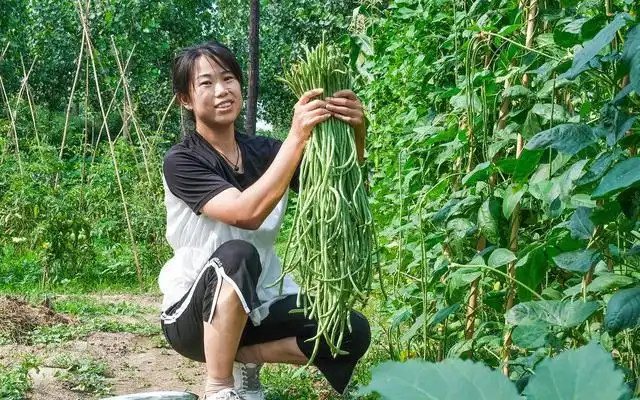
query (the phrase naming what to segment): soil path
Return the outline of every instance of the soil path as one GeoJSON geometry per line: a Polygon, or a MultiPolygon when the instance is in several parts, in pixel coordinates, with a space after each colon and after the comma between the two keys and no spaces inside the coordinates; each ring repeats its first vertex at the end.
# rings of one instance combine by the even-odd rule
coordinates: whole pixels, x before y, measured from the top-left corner
{"type": "MultiPolygon", "coordinates": [[[[95,398],[100,396],[71,390],[56,379],[55,374],[65,370],[52,367],[56,365],[55,360],[65,356],[75,359],[92,359],[103,362],[107,365],[106,382],[111,388],[109,395],[115,395],[157,390],[186,390],[200,395],[204,374],[204,365],[186,359],[168,347],[160,334],[150,336],[124,332],[92,332],[81,339],[55,344],[38,344],[30,346],[22,344],[6,344],[0,346],[0,363],[8,365],[19,361],[27,355],[35,355],[40,361],[40,371],[33,374],[34,385],[26,399],[41,400],[70,400],[95,398]]],[[[136,315],[115,316],[121,322],[144,319],[150,327],[159,322],[158,314],[151,311],[160,305],[160,298],[153,296],[127,295],[115,296],[86,296],[93,298],[96,302],[117,303],[126,302],[140,306],[150,311],[140,314],[136,315]]]]}

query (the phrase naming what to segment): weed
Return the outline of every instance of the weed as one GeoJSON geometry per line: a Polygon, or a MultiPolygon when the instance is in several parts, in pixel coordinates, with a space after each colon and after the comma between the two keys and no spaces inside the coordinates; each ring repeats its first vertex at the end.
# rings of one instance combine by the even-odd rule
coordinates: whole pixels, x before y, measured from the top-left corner
{"type": "Polygon", "coordinates": [[[167,349],[171,349],[170,345],[166,339],[163,333],[158,333],[160,334],[155,335],[151,338],[151,342],[153,346],[153,347],[158,348],[167,349]]]}
{"type": "Polygon", "coordinates": [[[57,300],[54,302],[54,309],[58,312],[81,316],[100,315],[123,315],[132,316],[147,313],[155,312],[155,309],[151,310],[148,308],[139,305],[124,301],[116,303],[108,303],[98,302],[91,298],[85,297],[73,297],[57,300]]]}
{"type": "Polygon", "coordinates": [[[55,376],[64,386],[73,391],[79,392],[90,393],[98,395],[105,395],[110,393],[110,386],[106,381],[108,371],[106,363],[90,358],[72,358],[67,355],[63,355],[56,358],[53,362],[54,366],[65,369],[65,371],[57,372],[55,376]]]}
{"type": "Polygon", "coordinates": [[[28,374],[31,369],[39,367],[40,363],[34,356],[25,356],[20,364],[11,367],[0,364],[0,398],[4,400],[23,400],[27,391],[30,390],[32,383],[28,374]]]}

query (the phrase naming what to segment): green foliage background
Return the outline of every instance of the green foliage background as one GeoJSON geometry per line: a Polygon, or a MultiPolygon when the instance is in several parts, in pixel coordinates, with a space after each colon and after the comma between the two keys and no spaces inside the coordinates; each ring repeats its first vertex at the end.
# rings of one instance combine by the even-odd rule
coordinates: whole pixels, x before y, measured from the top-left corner
{"type": "MultiPolygon", "coordinates": [[[[603,386],[600,395],[626,399],[639,394],[640,242],[640,160],[636,152],[639,143],[640,39],[636,2],[624,0],[515,1],[509,0],[276,1],[264,0],[262,4],[260,116],[286,132],[294,99],[277,79],[291,62],[324,37],[349,53],[359,95],[368,107],[369,126],[367,150],[370,167],[371,204],[378,225],[382,273],[369,306],[376,336],[388,360],[465,358],[480,361],[502,372],[530,397],[542,396],[541,382],[557,368],[571,371],[566,381],[616,382],[622,375],[626,385],[603,386]],[[577,369],[574,357],[598,357],[607,368],[596,380],[593,371],[577,369]],[[606,352],[616,356],[615,372],[606,352]],[[579,352],[566,352],[595,342],[579,352]]],[[[2,5],[13,12],[0,13],[1,44],[11,42],[0,68],[13,116],[5,103],[0,122],[0,286],[14,291],[43,284],[54,287],[135,286],[136,264],[111,157],[93,82],[85,83],[88,64],[81,64],[79,85],[74,95],[66,147],[61,160],[59,154],[82,32],[73,2],[8,0],[2,5]],[[35,119],[26,100],[18,101],[23,71],[21,54],[26,68],[36,59],[28,84],[35,104],[35,119]]],[[[176,48],[213,37],[229,44],[245,65],[248,3],[235,0],[222,0],[214,3],[169,1],[121,0],[114,2],[93,2],[88,16],[98,64],[100,86],[108,102],[115,92],[114,110],[105,122],[113,136],[116,156],[145,285],[153,288],[158,269],[169,256],[165,242],[160,168],[163,152],[179,139],[180,114],[170,104],[169,63],[176,48]],[[133,98],[126,113],[110,37],[124,58],[133,50],[132,61],[125,75],[133,98]],[[143,136],[126,115],[134,115],[143,136]]],[[[409,378],[412,373],[431,374],[432,364],[386,364],[375,372],[370,388],[393,398],[385,377],[409,378]]],[[[489,371],[461,362],[461,369],[478,378],[489,371]]]]}

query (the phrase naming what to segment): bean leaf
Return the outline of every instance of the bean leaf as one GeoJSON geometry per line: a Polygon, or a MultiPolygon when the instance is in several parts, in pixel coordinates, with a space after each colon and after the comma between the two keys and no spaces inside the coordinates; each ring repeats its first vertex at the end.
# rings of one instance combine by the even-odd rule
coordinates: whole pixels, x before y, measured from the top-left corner
{"type": "Polygon", "coordinates": [[[640,181],[640,157],[634,157],[621,162],[615,165],[602,179],[599,185],[592,194],[592,198],[602,198],[620,191],[640,181]]]}
{"type": "Polygon", "coordinates": [[[585,124],[562,124],[541,132],[532,137],[525,147],[530,150],[550,147],[559,151],[570,155],[574,155],[583,149],[594,143],[598,138],[591,127],[585,124]]]}
{"type": "Polygon", "coordinates": [[[584,302],[580,301],[539,300],[520,303],[510,309],[505,315],[505,319],[506,323],[513,326],[520,325],[537,325],[542,321],[563,328],[571,328],[581,324],[600,307],[596,301],[584,302]]]}
{"type": "Polygon", "coordinates": [[[624,374],[616,368],[610,355],[598,344],[593,342],[588,345],[573,351],[566,351],[552,359],[550,358],[543,360],[535,370],[535,374],[531,379],[524,392],[528,400],[555,400],[578,399],[622,399],[627,392],[624,380],[624,374]]]}
{"type": "Polygon", "coordinates": [[[563,78],[573,79],[585,70],[591,60],[606,46],[612,41],[615,36],[617,31],[626,25],[628,20],[632,19],[627,13],[618,13],[613,21],[606,26],[592,39],[584,43],[583,49],[575,55],[571,68],[559,76],[563,78]]]}
{"type": "Polygon", "coordinates": [[[579,250],[562,253],[554,257],[553,260],[558,267],[570,271],[585,273],[590,269],[593,264],[600,260],[600,255],[595,249],[585,249],[583,250],[579,250]]]}
{"type": "Polygon", "coordinates": [[[492,171],[491,163],[488,161],[479,164],[471,171],[463,177],[462,182],[465,185],[471,185],[475,183],[480,180],[484,180],[488,178],[492,171]]]}
{"type": "Polygon", "coordinates": [[[508,379],[497,370],[493,370],[479,363],[457,359],[447,359],[439,364],[415,360],[410,360],[402,363],[390,361],[384,362],[374,367],[371,372],[372,376],[370,384],[359,390],[357,395],[361,396],[373,392],[377,392],[385,399],[422,400],[427,399],[435,400],[458,399],[489,399],[516,400],[520,399],[515,387],[508,379]]]}
{"type": "Polygon", "coordinates": [[[488,261],[488,265],[495,268],[508,264],[516,260],[517,258],[512,251],[504,248],[498,248],[492,252],[490,256],[488,261]]]}
{"type": "MultiPolygon", "coordinates": [[[[544,251],[540,246],[530,251],[523,257],[519,259],[515,266],[516,268],[516,279],[526,285],[533,290],[537,290],[538,286],[543,282],[548,266],[547,258],[544,251]]],[[[532,300],[533,296],[531,292],[518,285],[517,287],[518,293],[518,298],[522,301],[532,300]]]]}
{"type": "Polygon", "coordinates": [[[577,185],[583,185],[591,183],[601,178],[605,173],[610,166],[619,158],[622,153],[621,149],[613,149],[615,150],[605,152],[599,155],[597,159],[592,163],[588,171],[579,179],[576,182],[577,185]]]}
{"type": "Polygon", "coordinates": [[[542,322],[538,324],[529,326],[517,326],[512,333],[512,337],[513,343],[519,347],[526,349],[533,349],[545,346],[548,342],[548,337],[550,330],[549,324],[542,322]]]}
{"type": "Polygon", "coordinates": [[[477,223],[478,227],[488,240],[494,243],[497,243],[500,237],[500,228],[494,210],[496,207],[500,210],[500,206],[498,202],[495,198],[490,198],[485,200],[478,210],[478,216],[477,223]]]}
{"type": "Polygon", "coordinates": [[[528,187],[527,185],[519,184],[510,184],[505,190],[502,207],[503,214],[507,219],[510,218],[512,213],[516,206],[520,201],[522,197],[525,193],[528,187]]]}
{"type": "Polygon", "coordinates": [[[591,209],[584,207],[578,207],[572,216],[568,223],[568,227],[571,232],[571,236],[576,239],[583,239],[587,240],[590,239],[595,228],[595,227],[590,218],[592,211],[591,209]]]}

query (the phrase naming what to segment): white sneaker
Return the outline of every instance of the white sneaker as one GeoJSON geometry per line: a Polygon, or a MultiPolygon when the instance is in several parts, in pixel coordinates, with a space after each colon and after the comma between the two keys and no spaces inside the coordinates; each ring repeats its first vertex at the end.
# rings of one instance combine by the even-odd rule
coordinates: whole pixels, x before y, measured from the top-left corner
{"type": "Polygon", "coordinates": [[[237,392],[241,394],[244,400],[265,400],[264,392],[263,392],[259,377],[260,370],[262,366],[250,363],[246,364],[238,362],[234,362],[233,371],[233,375],[237,392]]]}
{"type": "Polygon", "coordinates": [[[246,398],[241,396],[235,389],[228,388],[230,389],[225,389],[212,395],[205,396],[203,400],[246,400],[246,398]]]}

